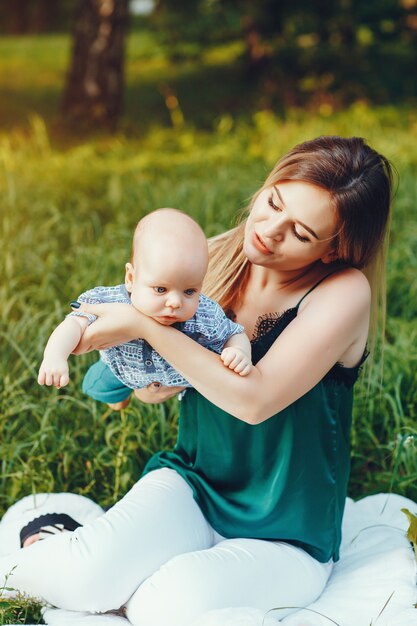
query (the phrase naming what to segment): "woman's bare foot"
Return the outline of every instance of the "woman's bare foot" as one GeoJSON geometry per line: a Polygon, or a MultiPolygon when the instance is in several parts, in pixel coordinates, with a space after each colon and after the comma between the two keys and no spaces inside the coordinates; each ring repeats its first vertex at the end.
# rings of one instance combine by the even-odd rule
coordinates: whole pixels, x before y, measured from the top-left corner
{"type": "Polygon", "coordinates": [[[20,530],[20,537],[21,547],[25,548],[38,541],[46,539],[51,536],[65,532],[71,532],[82,525],[67,514],[57,513],[49,513],[40,516],[31,521],[20,530]]]}
{"type": "Polygon", "coordinates": [[[23,543],[23,548],[27,547],[40,539],[40,534],[38,533],[28,537],[23,543]]]}

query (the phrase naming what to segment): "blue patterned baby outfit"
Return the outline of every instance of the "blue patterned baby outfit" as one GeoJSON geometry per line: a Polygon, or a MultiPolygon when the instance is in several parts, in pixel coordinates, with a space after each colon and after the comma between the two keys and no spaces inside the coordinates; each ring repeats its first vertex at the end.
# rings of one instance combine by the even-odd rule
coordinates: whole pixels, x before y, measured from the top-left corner
{"type": "MultiPolygon", "coordinates": [[[[154,382],[158,382],[165,386],[192,386],[172,367],[143,339],[136,339],[126,343],[100,351],[101,359],[106,363],[117,378],[127,386],[133,389],[139,389],[145,387],[154,382]]],[[[177,322],[173,326],[205,347],[220,354],[227,340],[233,335],[244,332],[244,328],[228,319],[219,304],[200,293],[198,308],[194,316],[185,322],[177,322]]],[[[110,287],[98,286],[80,295],[77,301],[91,304],[110,303],[124,303],[131,304],[130,296],[124,284],[110,287]]],[[[98,318],[94,315],[74,310],[69,316],[86,316],[91,324],[98,318]]]]}

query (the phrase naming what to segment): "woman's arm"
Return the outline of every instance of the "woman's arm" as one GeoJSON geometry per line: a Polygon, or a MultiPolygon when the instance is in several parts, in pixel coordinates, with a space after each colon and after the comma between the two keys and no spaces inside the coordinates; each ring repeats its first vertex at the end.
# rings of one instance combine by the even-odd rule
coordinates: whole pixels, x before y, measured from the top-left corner
{"type": "MultiPolygon", "coordinates": [[[[365,277],[358,270],[346,270],[330,277],[314,290],[304,302],[297,316],[281,334],[265,356],[246,377],[240,377],[223,366],[218,355],[204,348],[188,337],[171,327],[163,327],[153,320],[135,312],[135,319],[130,314],[118,325],[123,326],[123,333],[131,339],[133,333],[144,338],[181,374],[204,396],[219,407],[249,424],[258,424],[283,409],[309,391],[356,342],[364,342],[369,319],[370,289],[365,277]]],[[[80,309],[100,315],[100,307],[84,306],[80,309]]],[[[93,330],[90,326],[84,335],[93,330]]],[[[93,342],[97,342],[97,335],[93,342]]]]}

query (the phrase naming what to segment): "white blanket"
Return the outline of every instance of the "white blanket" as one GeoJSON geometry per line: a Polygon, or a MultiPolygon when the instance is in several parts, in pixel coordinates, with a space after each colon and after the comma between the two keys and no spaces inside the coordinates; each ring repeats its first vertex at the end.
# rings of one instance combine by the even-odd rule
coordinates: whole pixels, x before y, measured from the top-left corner
{"type": "Polygon", "coordinates": [[[381,626],[417,626],[417,611],[416,562],[413,549],[404,534],[408,526],[407,517],[401,512],[401,508],[407,508],[413,513],[417,513],[417,505],[407,499],[397,495],[378,494],[355,502],[348,498],[343,521],[343,537],[340,560],[335,564],[327,585],[320,598],[304,610],[299,610],[279,621],[279,611],[270,611],[265,618],[261,612],[248,608],[211,611],[192,626],[274,626],[278,623],[288,626],[330,626],[335,623],[341,626],[381,626]]]}
{"type": "MultiPolygon", "coordinates": [[[[379,494],[374,496],[369,496],[357,502],[347,499],[343,525],[343,537],[340,559],[335,565],[327,585],[321,597],[305,609],[299,610],[280,620],[280,610],[265,613],[250,607],[236,607],[211,611],[200,618],[191,626],[275,626],[280,623],[286,626],[330,626],[334,623],[343,626],[417,626],[417,611],[416,562],[413,550],[405,535],[409,523],[400,508],[408,508],[412,513],[417,514],[417,505],[411,501],[398,495],[379,494]]],[[[44,615],[45,621],[51,626],[123,626],[128,623],[124,618],[114,615],[95,615],[58,609],[47,609],[44,615]]]]}

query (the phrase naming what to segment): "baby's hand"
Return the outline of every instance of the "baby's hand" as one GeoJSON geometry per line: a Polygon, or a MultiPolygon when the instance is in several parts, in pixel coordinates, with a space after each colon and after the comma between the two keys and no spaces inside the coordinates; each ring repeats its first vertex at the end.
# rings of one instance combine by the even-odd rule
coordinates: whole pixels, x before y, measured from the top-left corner
{"type": "Polygon", "coordinates": [[[251,358],[241,349],[237,347],[226,347],[222,352],[220,356],[222,361],[225,366],[242,376],[245,376],[249,374],[252,368],[251,358]]]}
{"type": "Polygon", "coordinates": [[[65,359],[59,358],[54,359],[48,358],[44,358],[39,370],[38,379],[38,383],[41,385],[54,386],[58,389],[67,385],[69,381],[69,372],[68,363],[65,359]]]}

